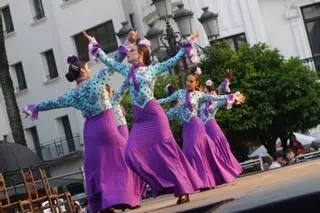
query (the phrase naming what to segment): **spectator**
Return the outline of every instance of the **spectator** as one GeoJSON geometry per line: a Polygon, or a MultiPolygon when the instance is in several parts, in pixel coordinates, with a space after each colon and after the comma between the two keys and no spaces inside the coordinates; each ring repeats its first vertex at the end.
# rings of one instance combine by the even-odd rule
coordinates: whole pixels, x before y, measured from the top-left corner
{"type": "Polygon", "coordinates": [[[276,155],[276,160],[272,162],[272,163],[269,168],[270,169],[280,168],[283,164],[283,159],[284,161],[282,154],[278,153],[276,155]]]}
{"type": "Polygon", "coordinates": [[[298,141],[297,141],[296,137],[292,132],[289,136],[290,141],[289,148],[290,149],[291,149],[295,152],[295,156],[297,156],[301,154],[304,154],[305,152],[305,150],[301,143],[298,141]]]}
{"type": "Polygon", "coordinates": [[[74,201],[74,205],[76,210],[75,213],[83,213],[83,211],[79,202],[78,201],[74,201]]]}
{"type": "Polygon", "coordinates": [[[295,162],[295,155],[296,157],[294,150],[290,149],[287,149],[286,156],[286,160],[287,158],[288,165],[294,164],[295,162]]]}

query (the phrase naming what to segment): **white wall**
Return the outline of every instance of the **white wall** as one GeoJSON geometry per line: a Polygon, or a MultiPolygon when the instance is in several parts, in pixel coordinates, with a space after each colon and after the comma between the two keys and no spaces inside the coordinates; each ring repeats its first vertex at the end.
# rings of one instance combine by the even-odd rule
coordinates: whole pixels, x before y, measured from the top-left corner
{"type": "Polygon", "coordinates": [[[295,56],[299,56],[303,58],[311,57],[311,53],[303,20],[300,9],[300,6],[313,2],[309,1],[301,1],[294,7],[293,2],[284,0],[259,0],[259,5],[261,12],[263,21],[267,34],[268,42],[271,46],[279,49],[284,56],[288,57],[295,56]],[[298,14],[291,14],[296,12],[298,14]]]}
{"type": "MultiPolygon", "coordinates": [[[[0,7],[6,6],[9,3],[15,31],[6,37],[6,47],[9,65],[22,61],[28,89],[24,91],[18,92],[16,96],[20,110],[27,104],[38,103],[43,100],[55,98],[71,88],[75,87],[75,84],[70,84],[64,77],[68,66],[66,62],[67,56],[77,53],[73,37],[76,34],[112,19],[116,33],[121,27],[121,23],[124,19],[124,13],[121,12],[122,6],[121,1],[115,0],[95,0],[94,4],[89,0],[70,0],[67,4],[60,0],[49,1],[42,0],[46,17],[40,21],[34,22],[33,17],[32,0],[0,0],[0,7]],[[59,74],[59,78],[53,81],[47,82],[46,78],[47,72],[46,64],[43,59],[40,53],[53,48],[53,50],[59,74]]],[[[49,141],[61,136],[58,123],[56,119],[68,114],[73,134],[80,134],[82,139],[83,124],[84,120],[79,112],[74,109],[60,109],[47,112],[40,112],[38,121],[34,121],[22,118],[23,127],[26,129],[36,125],[39,136],[40,143],[45,144],[49,141]]],[[[82,165],[82,158],[69,160],[53,168],[53,175],[57,175],[77,169],[82,165]]],[[[112,77],[111,86],[118,89],[123,79],[120,75],[116,74],[112,77]]],[[[0,135],[7,134],[4,123],[5,123],[0,112],[0,135]]],[[[26,133],[27,145],[33,147],[31,134],[26,133]]],[[[92,64],[92,70],[95,71],[103,67],[102,63],[92,64]]],[[[15,85],[17,85],[17,80],[14,70],[11,70],[11,76],[15,85]]],[[[0,95],[0,106],[4,106],[3,98],[0,95]]]]}
{"type": "MultiPolygon", "coordinates": [[[[94,5],[91,1],[85,0],[73,0],[66,4],[62,0],[50,1],[43,1],[46,18],[39,22],[34,22],[31,0],[21,1],[16,1],[10,0],[9,4],[13,21],[15,32],[6,38],[6,46],[9,64],[11,65],[21,61],[23,66],[28,88],[27,90],[17,94],[17,101],[21,110],[25,104],[34,103],[38,103],[43,100],[54,98],[61,95],[69,89],[76,86],[67,82],[64,76],[67,69],[66,57],[73,54],[77,54],[75,45],[72,36],[87,29],[109,20],[113,20],[114,27],[116,32],[120,29],[123,16],[119,11],[122,6],[120,2],[115,0],[107,2],[103,0],[96,0],[94,5]],[[39,54],[49,49],[53,49],[60,78],[50,83],[46,82],[46,77],[47,73],[43,57],[39,54]]],[[[83,121],[80,113],[73,109],[61,109],[48,112],[41,112],[37,121],[32,121],[23,119],[23,126],[26,128],[36,125],[41,143],[49,141],[58,137],[59,128],[55,119],[68,114],[72,128],[73,134],[82,133],[83,121]]],[[[118,75],[114,75],[111,85],[117,89],[120,85],[122,78],[118,75]]],[[[11,74],[14,84],[17,85],[17,81],[14,70],[11,70],[11,74]]],[[[92,70],[96,70],[104,66],[101,64],[92,65],[92,70]]],[[[0,7],[6,5],[9,1],[0,1],[0,7]]]]}
{"type": "Polygon", "coordinates": [[[68,163],[62,162],[50,166],[50,173],[52,177],[63,175],[74,172],[79,171],[83,165],[83,160],[80,158],[71,158],[73,159],[68,159],[68,163]]]}
{"type": "Polygon", "coordinates": [[[2,106],[1,102],[0,105],[0,141],[3,140],[3,136],[9,134],[9,130],[7,121],[6,114],[3,107],[2,106]]]}
{"type": "MultiPolygon", "coordinates": [[[[208,41],[204,29],[198,19],[202,14],[203,12],[201,8],[208,6],[210,11],[218,13],[219,17],[218,17],[220,32],[220,38],[231,36],[241,33],[245,33],[249,43],[263,42],[267,40],[265,30],[261,18],[258,2],[257,0],[202,0],[195,1],[189,0],[173,0],[173,13],[177,8],[174,6],[181,2],[184,3],[185,8],[194,12],[193,20],[194,30],[201,33],[198,42],[199,46],[208,46],[208,41]]],[[[140,26],[145,26],[139,29],[141,34],[145,35],[148,28],[146,24],[153,22],[157,19],[157,14],[154,6],[149,5],[147,0],[142,1],[138,0],[132,0],[134,5],[141,5],[136,9],[135,13],[142,14],[143,19],[140,19],[140,26]]],[[[156,27],[163,29],[165,28],[165,24],[160,21],[156,21],[156,27]]],[[[124,9],[125,13],[128,12],[128,9],[124,9]]],[[[174,23],[173,27],[177,30],[174,23]]]]}

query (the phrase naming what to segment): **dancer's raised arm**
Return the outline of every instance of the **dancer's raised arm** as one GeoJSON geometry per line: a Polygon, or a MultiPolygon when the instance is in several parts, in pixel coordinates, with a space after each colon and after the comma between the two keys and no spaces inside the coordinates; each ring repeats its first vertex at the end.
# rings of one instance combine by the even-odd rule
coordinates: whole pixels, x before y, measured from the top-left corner
{"type": "Polygon", "coordinates": [[[239,104],[243,104],[245,101],[245,97],[240,92],[232,93],[234,94],[224,95],[214,95],[206,94],[202,92],[198,92],[198,94],[200,97],[200,102],[211,101],[226,101],[227,107],[228,108],[230,108],[231,107],[233,103],[239,104]]]}
{"type": "Polygon", "coordinates": [[[194,40],[200,36],[198,35],[200,34],[197,33],[193,34],[189,37],[187,42],[184,45],[178,52],[175,56],[165,61],[151,66],[151,71],[153,76],[156,77],[160,75],[162,73],[168,70],[176,65],[185,55],[186,54],[190,57],[194,57],[197,55],[197,51],[195,46],[194,45],[194,40]]]}
{"type": "Polygon", "coordinates": [[[103,51],[101,47],[98,43],[95,38],[89,35],[85,32],[83,32],[83,34],[87,39],[89,42],[89,55],[92,60],[97,60],[98,57],[108,68],[109,68],[114,70],[122,75],[127,76],[128,72],[129,72],[130,66],[119,63],[119,62],[112,58],[107,56],[107,54],[103,51]]]}
{"type": "Polygon", "coordinates": [[[158,99],[157,102],[162,105],[163,104],[170,103],[170,102],[178,100],[181,93],[182,92],[184,91],[181,89],[179,89],[170,96],[166,97],[167,98],[158,99]]]}
{"type": "Polygon", "coordinates": [[[38,104],[34,104],[26,105],[23,110],[23,112],[26,116],[26,118],[30,116],[31,116],[31,119],[34,120],[38,118],[38,113],[41,111],[46,111],[61,108],[65,108],[73,106],[74,102],[74,97],[75,97],[72,90],[70,91],[69,91],[63,95],[58,97],[55,99],[53,99],[41,102],[38,104]]]}

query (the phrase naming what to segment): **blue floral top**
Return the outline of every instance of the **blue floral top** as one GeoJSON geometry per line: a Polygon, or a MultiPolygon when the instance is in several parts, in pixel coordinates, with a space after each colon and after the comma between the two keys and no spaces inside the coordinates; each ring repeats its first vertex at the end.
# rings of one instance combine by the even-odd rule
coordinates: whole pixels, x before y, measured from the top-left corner
{"type": "MultiPolygon", "coordinates": [[[[216,114],[219,109],[227,105],[227,102],[225,101],[211,101],[213,102],[208,101],[203,103],[202,103],[199,109],[199,116],[205,125],[209,120],[214,119],[215,119],[216,114]]],[[[221,94],[226,92],[230,92],[229,84],[229,80],[227,79],[226,79],[219,85],[218,89],[218,93],[221,94]]]]}
{"type": "Polygon", "coordinates": [[[120,104],[121,101],[123,97],[123,93],[124,95],[128,90],[126,86],[126,84],[123,84],[119,90],[114,95],[111,100],[111,103],[113,107],[116,119],[117,125],[117,126],[126,125],[127,125],[126,119],[125,117],[125,113],[123,108],[120,104]]]}
{"type": "Polygon", "coordinates": [[[183,104],[178,103],[176,106],[168,108],[166,111],[166,114],[169,120],[175,120],[182,121],[182,118],[180,113],[182,105],[183,104]]]}
{"type": "Polygon", "coordinates": [[[37,111],[45,111],[60,108],[74,107],[82,112],[83,117],[90,118],[95,116],[108,109],[112,108],[111,102],[110,102],[108,93],[106,93],[105,89],[105,85],[108,80],[108,69],[101,69],[97,74],[93,75],[90,79],[86,80],[80,88],[75,88],[67,92],[63,95],[55,99],[44,101],[36,105],[35,106],[37,111]]]}
{"type": "Polygon", "coordinates": [[[201,105],[199,111],[199,116],[205,125],[209,120],[214,119],[215,119],[215,116],[219,108],[226,106],[226,102],[225,100],[223,101],[218,101],[206,102],[202,104],[201,105]]]}
{"type": "Polygon", "coordinates": [[[100,49],[98,51],[98,55],[101,61],[108,67],[118,72],[126,78],[127,84],[124,85],[129,89],[132,104],[143,109],[150,100],[154,99],[154,95],[153,90],[154,92],[155,79],[162,73],[168,70],[177,64],[180,59],[184,57],[186,51],[182,48],[175,56],[171,58],[166,61],[145,67],[140,67],[135,70],[135,76],[139,84],[139,88],[135,89],[133,78],[129,78],[129,72],[131,68],[131,65],[125,65],[118,62],[109,57],[100,49]]]}
{"type": "MultiPolygon", "coordinates": [[[[187,106],[186,101],[186,92],[188,92],[184,89],[179,89],[169,97],[157,100],[159,104],[163,104],[178,100],[181,107],[176,107],[175,109],[179,111],[181,120],[185,122],[189,122],[190,121],[192,117],[196,116],[199,108],[199,104],[200,104],[205,101],[227,101],[228,98],[230,98],[229,95],[221,95],[217,96],[209,95],[199,91],[195,91],[191,92],[189,97],[192,108],[190,111],[190,108],[187,106]]],[[[173,110],[172,114],[178,113],[174,111],[173,110]]]]}

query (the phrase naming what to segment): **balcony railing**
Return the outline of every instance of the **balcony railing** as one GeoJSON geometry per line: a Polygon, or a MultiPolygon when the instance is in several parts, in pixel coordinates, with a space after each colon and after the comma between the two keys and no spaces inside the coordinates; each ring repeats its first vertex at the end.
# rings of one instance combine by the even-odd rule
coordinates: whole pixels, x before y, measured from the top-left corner
{"type": "Polygon", "coordinates": [[[64,138],[60,138],[50,141],[39,147],[35,147],[31,148],[43,161],[52,161],[57,160],[71,156],[72,156],[81,152],[82,151],[82,147],[80,137],[81,136],[77,135],[76,136],[64,138]]]}
{"type": "Polygon", "coordinates": [[[319,72],[320,70],[320,55],[318,55],[316,56],[304,59],[301,60],[301,61],[304,65],[310,69],[310,70],[319,72]]]}

